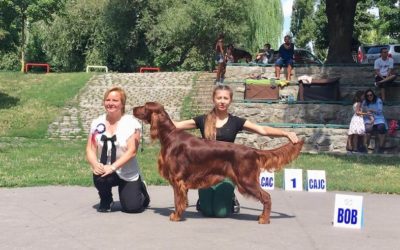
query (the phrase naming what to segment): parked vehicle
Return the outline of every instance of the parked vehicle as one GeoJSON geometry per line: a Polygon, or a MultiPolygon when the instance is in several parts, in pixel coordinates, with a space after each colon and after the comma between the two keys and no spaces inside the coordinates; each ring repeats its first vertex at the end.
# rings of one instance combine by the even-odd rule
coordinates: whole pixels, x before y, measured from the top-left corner
{"type": "Polygon", "coordinates": [[[373,64],[376,59],[380,57],[380,50],[383,48],[387,48],[389,53],[388,56],[394,59],[394,63],[400,63],[400,44],[384,44],[382,45],[362,45],[359,47],[358,56],[357,58],[359,63],[364,64],[373,64]]]}
{"type": "MultiPolygon", "coordinates": [[[[321,60],[319,59],[309,51],[305,49],[295,49],[294,52],[294,63],[297,64],[303,65],[306,64],[314,64],[321,65],[323,64],[321,60]]],[[[275,63],[275,62],[278,58],[278,51],[274,51],[274,53],[273,58],[271,63],[275,63]]]]}

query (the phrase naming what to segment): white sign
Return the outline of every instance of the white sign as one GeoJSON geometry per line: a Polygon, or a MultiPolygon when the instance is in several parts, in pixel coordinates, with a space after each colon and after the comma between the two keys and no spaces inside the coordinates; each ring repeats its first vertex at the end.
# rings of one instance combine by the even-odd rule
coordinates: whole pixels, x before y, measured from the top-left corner
{"type": "Polygon", "coordinates": [[[323,170],[307,170],[307,188],[309,192],[326,192],[326,178],[325,171],[323,170]]]}
{"type": "Polygon", "coordinates": [[[259,178],[260,186],[265,190],[274,190],[274,182],[275,184],[274,174],[273,172],[269,172],[265,170],[263,171],[261,171],[259,178]]]}
{"type": "Polygon", "coordinates": [[[344,195],[340,194],[336,194],[335,199],[334,221],[333,225],[337,227],[342,227],[349,228],[360,229],[364,226],[363,203],[363,196],[344,195]]]}
{"type": "Polygon", "coordinates": [[[303,184],[302,169],[285,169],[284,172],[284,189],[288,191],[302,191],[303,189],[303,184]]]}

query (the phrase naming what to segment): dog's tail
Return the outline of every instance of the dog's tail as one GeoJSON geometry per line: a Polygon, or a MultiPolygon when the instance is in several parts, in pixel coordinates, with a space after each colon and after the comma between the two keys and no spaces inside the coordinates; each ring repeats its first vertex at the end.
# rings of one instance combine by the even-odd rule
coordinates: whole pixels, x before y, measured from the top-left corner
{"type": "Polygon", "coordinates": [[[295,144],[290,142],[278,148],[270,150],[259,150],[259,161],[260,161],[258,165],[261,169],[266,170],[270,172],[277,171],[281,170],[283,167],[298,157],[304,143],[304,140],[302,140],[295,144]]]}

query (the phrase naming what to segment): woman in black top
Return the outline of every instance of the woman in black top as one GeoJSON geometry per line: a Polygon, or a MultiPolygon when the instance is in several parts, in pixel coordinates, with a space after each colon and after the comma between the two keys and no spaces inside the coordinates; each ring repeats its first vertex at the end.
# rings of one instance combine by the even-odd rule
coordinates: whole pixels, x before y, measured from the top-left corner
{"type": "MultiPolygon", "coordinates": [[[[199,116],[188,120],[177,122],[173,122],[178,129],[193,129],[197,128],[201,130],[202,137],[206,139],[230,142],[234,142],[236,137],[237,133],[244,129],[251,132],[266,136],[281,137],[287,137],[291,142],[296,143],[298,142],[298,138],[294,132],[287,132],[280,129],[264,126],[260,126],[245,119],[234,116],[229,113],[228,109],[232,101],[233,93],[230,87],[226,85],[220,85],[215,87],[213,94],[213,99],[214,107],[208,114],[199,116]]],[[[239,205],[234,195],[233,189],[232,187],[233,205],[232,213],[239,210],[239,205]]],[[[217,217],[224,217],[231,212],[218,214],[215,207],[213,215],[217,217]]],[[[203,191],[210,193],[210,189],[200,189],[199,192],[200,200],[203,191]]],[[[214,202],[218,201],[215,196],[214,202]]]]}

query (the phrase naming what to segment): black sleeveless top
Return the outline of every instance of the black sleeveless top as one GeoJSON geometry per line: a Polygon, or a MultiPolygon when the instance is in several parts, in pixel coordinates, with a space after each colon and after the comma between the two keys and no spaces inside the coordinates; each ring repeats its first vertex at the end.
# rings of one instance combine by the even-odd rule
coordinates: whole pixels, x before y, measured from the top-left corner
{"type": "MultiPolygon", "coordinates": [[[[237,133],[243,130],[244,123],[246,122],[246,119],[240,118],[236,116],[229,114],[228,119],[228,120],[221,128],[217,128],[216,141],[234,142],[236,137],[237,133]]],[[[206,115],[203,115],[193,118],[196,124],[196,128],[200,129],[203,139],[205,136],[204,132],[206,115]]]]}

